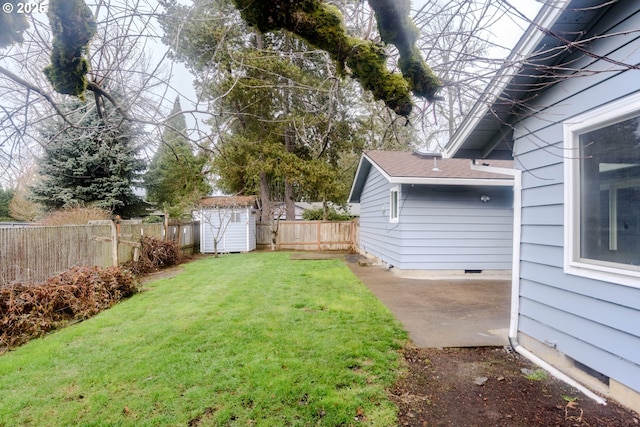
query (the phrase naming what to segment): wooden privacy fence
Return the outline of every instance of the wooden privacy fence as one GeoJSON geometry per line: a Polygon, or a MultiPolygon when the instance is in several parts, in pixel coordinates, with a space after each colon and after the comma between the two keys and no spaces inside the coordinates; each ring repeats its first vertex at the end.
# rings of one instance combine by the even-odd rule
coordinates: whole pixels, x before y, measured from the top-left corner
{"type": "MultiPolygon", "coordinates": [[[[358,223],[356,219],[351,221],[279,221],[275,235],[275,249],[282,250],[327,250],[346,251],[355,250],[357,239],[357,231],[358,223]]],[[[274,235],[273,231],[275,226],[268,224],[257,224],[257,247],[262,249],[271,247],[274,235]]]]}
{"type": "Polygon", "coordinates": [[[172,220],[160,231],[162,235],[157,238],[162,238],[165,240],[174,242],[180,248],[183,255],[192,255],[199,249],[200,239],[200,222],[196,221],[180,221],[172,220]]]}
{"type": "Polygon", "coordinates": [[[87,225],[53,226],[41,227],[37,226],[23,227],[0,228],[0,286],[16,282],[35,283],[40,282],[53,275],[74,266],[98,266],[105,267],[124,264],[133,258],[143,235],[160,239],[172,240],[184,248],[182,253],[193,253],[199,234],[194,229],[197,225],[192,222],[143,224],[139,221],[122,221],[115,223],[108,221],[97,221],[87,225]]]}

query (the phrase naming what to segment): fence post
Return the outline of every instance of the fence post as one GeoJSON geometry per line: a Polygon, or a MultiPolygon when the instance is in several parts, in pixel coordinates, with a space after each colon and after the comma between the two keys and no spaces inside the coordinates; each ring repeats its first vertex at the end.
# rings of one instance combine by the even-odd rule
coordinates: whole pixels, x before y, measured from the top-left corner
{"type": "Polygon", "coordinates": [[[119,263],[118,262],[118,228],[116,225],[117,218],[111,222],[111,237],[112,259],[112,266],[117,267],[119,263]]]}

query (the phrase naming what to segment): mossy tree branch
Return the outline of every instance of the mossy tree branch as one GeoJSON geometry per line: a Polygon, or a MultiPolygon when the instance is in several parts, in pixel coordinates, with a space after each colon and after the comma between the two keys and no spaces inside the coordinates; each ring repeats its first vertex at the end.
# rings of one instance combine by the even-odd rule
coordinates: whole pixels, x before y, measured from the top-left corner
{"type": "Polygon", "coordinates": [[[62,94],[69,94],[82,98],[87,86],[87,80],[86,75],[89,70],[89,64],[85,56],[87,45],[96,31],[96,24],[91,11],[83,0],[50,0],[48,14],[53,35],[53,48],[51,54],[51,64],[44,69],[44,73],[56,91],[62,94]]]}
{"type": "Polygon", "coordinates": [[[245,21],[262,32],[274,31],[284,29],[298,35],[312,45],[326,51],[344,73],[348,69],[353,77],[366,89],[371,91],[376,98],[384,101],[393,111],[402,116],[408,116],[412,109],[411,92],[430,101],[435,100],[435,95],[440,86],[440,82],[423,60],[415,44],[417,32],[409,17],[409,0],[369,0],[375,12],[383,41],[395,44],[401,55],[400,64],[404,77],[389,71],[386,66],[386,56],[384,50],[374,42],[362,40],[348,35],[341,13],[336,7],[319,0],[232,0],[245,21]]]}
{"type": "Polygon", "coordinates": [[[395,45],[399,52],[400,56],[398,64],[404,76],[409,82],[411,89],[416,96],[431,100],[436,99],[436,93],[440,88],[441,84],[439,80],[422,58],[420,51],[416,46],[416,42],[419,36],[419,31],[410,18],[410,0],[368,0],[375,14],[382,41],[395,45]]]}

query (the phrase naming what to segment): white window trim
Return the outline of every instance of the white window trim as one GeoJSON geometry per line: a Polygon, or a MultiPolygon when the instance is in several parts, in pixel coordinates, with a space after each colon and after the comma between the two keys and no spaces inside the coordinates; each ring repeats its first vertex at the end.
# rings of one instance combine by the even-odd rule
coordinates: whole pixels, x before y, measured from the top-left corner
{"type": "Polygon", "coordinates": [[[579,210],[580,202],[580,196],[579,191],[575,191],[579,176],[579,135],[588,132],[624,121],[640,114],[640,92],[569,119],[563,124],[565,156],[564,165],[564,272],[573,275],[640,288],[640,272],[631,268],[621,268],[622,264],[606,262],[585,260],[579,258],[580,214],[579,210]]]}
{"type": "Polygon", "coordinates": [[[399,223],[400,209],[401,191],[401,187],[398,185],[390,188],[389,197],[389,223],[399,223]],[[394,193],[397,194],[397,197],[395,209],[394,211],[394,205],[393,201],[394,193]]]}

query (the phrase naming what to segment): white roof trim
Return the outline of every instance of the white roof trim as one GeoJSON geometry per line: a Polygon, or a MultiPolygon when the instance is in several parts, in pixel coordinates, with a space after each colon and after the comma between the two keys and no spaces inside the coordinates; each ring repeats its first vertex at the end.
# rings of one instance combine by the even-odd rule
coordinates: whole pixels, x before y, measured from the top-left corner
{"type": "MultiPolygon", "coordinates": [[[[513,178],[507,178],[503,179],[497,178],[453,178],[449,177],[445,178],[423,177],[411,177],[391,176],[385,171],[369,157],[365,154],[370,164],[378,170],[384,178],[392,184],[407,184],[430,185],[453,185],[476,186],[513,186],[513,178]]],[[[468,160],[471,167],[472,165],[472,160],[468,160]]],[[[499,170],[503,168],[495,168],[499,170]]]]}
{"type": "Polygon", "coordinates": [[[385,171],[372,159],[371,159],[365,152],[364,157],[366,157],[368,161],[379,173],[383,175],[383,176],[387,181],[391,182],[393,178],[385,171]]]}
{"type": "Polygon", "coordinates": [[[388,181],[393,184],[406,184],[429,185],[445,185],[468,186],[513,186],[513,179],[489,179],[467,178],[431,178],[409,177],[393,177],[388,179],[388,181]]]}
{"type": "Polygon", "coordinates": [[[544,4],[533,23],[529,26],[507,58],[504,64],[511,64],[501,69],[492,80],[483,95],[470,111],[468,120],[464,120],[451,139],[446,143],[442,154],[444,158],[450,158],[456,153],[474,130],[488,111],[491,105],[504,90],[521,67],[521,60],[531,55],[546,34],[539,28],[549,28],[554,24],[564,11],[570,0],[555,0],[544,4]]]}
{"type": "Polygon", "coordinates": [[[472,162],[471,169],[476,171],[507,175],[512,177],[521,172],[517,169],[509,168],[505,168],[483,165],[472,162]]]}

